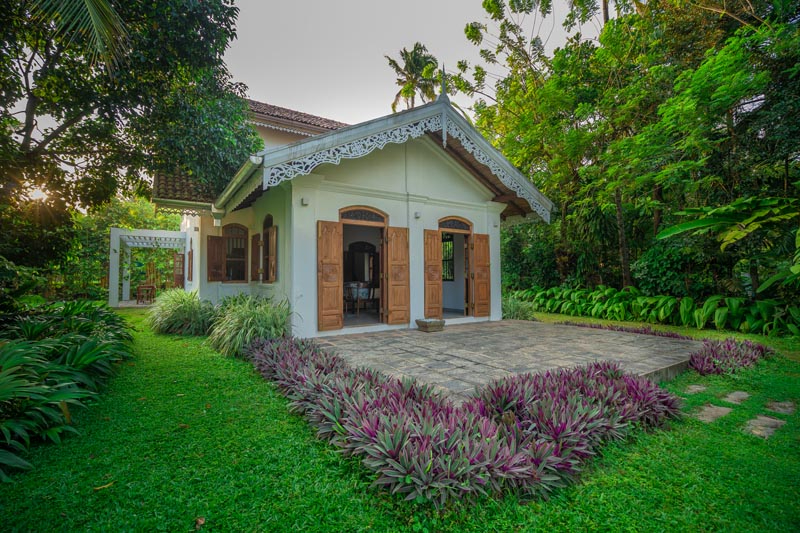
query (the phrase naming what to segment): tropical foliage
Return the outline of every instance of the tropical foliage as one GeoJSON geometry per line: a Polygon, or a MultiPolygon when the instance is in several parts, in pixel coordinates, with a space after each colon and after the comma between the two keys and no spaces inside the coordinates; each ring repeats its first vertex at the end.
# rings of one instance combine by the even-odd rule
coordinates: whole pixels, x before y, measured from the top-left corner
{"type": "Polygon", "coordinates": [[[616,320],[691,326],[701,329],[713,326],[722,329],[763,334],[783,334],[800,335],[800,306],[793,302],[788,303],[772,299],[749,301],[745,298],[714,295],[701,302],[697,302],[691,297],[680,298],[668,295],[648,296],[632,286],[619,291],[613,287],[599,286],[593,290],[588,289],[555,287],[549,289],[535,288],[512,292],[509,298],[530,301],[534,311],[616,320]]]}
{"type": "Polygon", "coordinates": [[[48,440],[58,443],[65,432],[76,432],[71,423],[73,408],[83,406],[86,400],[102,390],[116,369],[116,363],[130,357],[131,336],[122,318],[103,306],[87,301],[75,301],[45,305],[16,316],[7,322],[0,338],[0,480],[9,481],[8,470],[31,468],[30,464],[21,457],[33,441],[48,440]]]}
{"type": "MultiPolygon", "coordinates": [[[[126,229],[137,229],[141,228],[178,231],[180,224],[180,215],[157,213],[153,203],[141,198],[123,199],[115,197],[100,205],[90,209],[85,213],[75,211],[72,215],[73,237],[66,243],[68,247],[63,261],[51,261],[42,272],[47,281],[46,293],[64,298],[77,297],[106,300],[108,296],[107,284],[109,251],[109,231],[111,227],[126,229]]],[[[154,271],[163,279],[172,279],[174,250],[167,249],[135,248],[131,251],[131,268],[128,274],[131,288],[145,282],[148,264],[152,263],[154,271]]]]}
{"type": "Polygon", "coordinates": [[[261,147],[259,137],[247,123],[243,86],[232,81],[223,61],[223,53],[234,36],[238,9],[228,0],[200,2],[174,0],[151,3],[133,2],[66,2],[13,0],[5,3],[0,15],[0,41],[4,52],[0,61],[0,176],[0,223],[14,231],[2,232],[0,254],[18,265],[39,266],[44,259],[64,258],[70,236],[70,208],[100,205],[120,191],[146,193],[150,177],[162,173],[184,173],[207,191],[218,191],[249,153],[261,147]],[[109,12],[118,38],[98,39],[94,29],[110,26],[96,23],[109,12]],[[32,201],[30,191],[39,188],[47,197],[32,201]],[[114,68],[111,76],[106,68],[109,60],[126,68],[114,68]],[[96,54],[98,44],[110,54],[96,54]]]}
{"type": "Polygon", "coordinates": [[[551,13],[553,2],[508,2],[494,0],[483,3],[489,21],[468,24],[464,33],[480,50],[483,64],[460,63],[453,80],[460,90],[478,98],[474,112],[481,131],[558,206],[553,226],[536,230],[504,229],[505,254],[520,258],[518,262],[504,260],[503,282],[507,288],[570,286],[636,286],[652,297],[660,294],[704,300],[716,294],[734,298],[777,300],[779,308],[800,299],[797,271],[797,198],[800,194],[800,133],[796,120],[800,98],[800,37],[795,2],[707,2],[700,4],[663,0],[644,3],[616,2],[611,14],[606,2],[572,2],[564,23],[569,29],[602,12],[605,24],[596,42],[576,34],[550,55],[529,25],[538,13],[551,13]],[[541,268],[520,268],[517,263],[538,260],[541,268]]]}

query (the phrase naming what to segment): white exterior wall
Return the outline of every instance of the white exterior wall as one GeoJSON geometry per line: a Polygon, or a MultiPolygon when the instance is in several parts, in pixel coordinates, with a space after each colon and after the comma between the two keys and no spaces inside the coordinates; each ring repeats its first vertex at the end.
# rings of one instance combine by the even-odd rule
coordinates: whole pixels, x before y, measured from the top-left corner
{"type": "MultiPolygon", "coordinates": [[[[221,224],[238,223],[248,228],[248,280],[250,276],[250,239],[254,232],[261,232],[265,214],[272,214],[278,229],[278,280],[273,285],[256,282],[207,282],[207,235],[222,235],[222,226],[214,227],[212,217],[185,217],[186,227],[182,227],[194,242],[194,279],[186,288],[199,290],[201,298],[217,303],[224,297],[243,292],[268,295],[280,299],[289,298],[293,313],[291,317],[293,334],[299,337],[311,337],[360,331],[416,327],[415,320],[424,317],[424,229],[438,230],[438,220],[454,215],[471,221],[474,233],[490,234],[491,272],[491,311],[489,320],[501,320],[500,269],[500,214],[506,205],[490,201],[493,195],[427,137],[397,145],[392,144],[359,159],[345,160],[339,165],[323,164],[311,174],[298,177],[264,193],[252,206],[226,215],[221,224]],[[317,326],[317,220],[338,221],[340,209],[351,206],[366,206],[388,213],[388,225],[409,228],[410,321],[408,325],[392,326],[382,324],[319,333],[317,326]]],[[[456,321],[479,321],[488,319],[467,317],[456,321]]]]}
{"type": "MultiPolygon", "coordinates": [[[[288,213],[291,191],[291,183],[285,183],[264,193],[252,206],[226,215],[222,220],[220,226],[214,226],[212,217],[191,217],[199,220],[200,232],[191,232],[196,247],[198,242],[202,242],[202,254],[195,247],[194,258],[195,275],[188,290],[199,290],[201,297],[216,304],[226,297],[242,293],[258,294],[282,300],[289,298],[292,277],[290,252],[291,225],[288,213]],[[247,252],[247,282],[207,282],[207,239],[208,235],[221,236],[223,226],[234,223],[243,225],[248,229],[247,252]],[[277,245],[278,264],[276,283],[264,283],[257,281],[250,281],[251,245],[250,240],[255,233],[263,234],[263,222],[267,214],[273,215],[273,225],[278,226],[277,245]]],[[[259,264],[263,268],[263,253],[260,253],[259,264]]]]}
{"type": "MultiPolygon", "coordinates": [[[[317,291],[316,224],[318,220],[339,221],[339,209],[362,204],[389,214],[389,226],[409,227],[410,289],[411,321],[407,327],[416,327],[415,319],[424,318],[424,259],[423,255],[424,229],[438,229],[439,218],[458,216],[471,221],[475,233],[490,234],[492,291],[491,320],[500,320],[500,251],[499,236],[500,214],[505,206],[491,201],[492,194],[456,163],[429,139],[423,138],[400,145],[392,145],[356,160],[345,160],[339,165],[321,165],[313,174],[292,179],[291,213],[293,230],[291,248],[295,281],[292,286],[290,300],[293,305],[293,331],[296,336],[305,337],[353,332],[355,328],[321,333],[317,329],[317,291]]],[[[368,329],[387,329],[398,326],[376,325],[368,329]]]]}

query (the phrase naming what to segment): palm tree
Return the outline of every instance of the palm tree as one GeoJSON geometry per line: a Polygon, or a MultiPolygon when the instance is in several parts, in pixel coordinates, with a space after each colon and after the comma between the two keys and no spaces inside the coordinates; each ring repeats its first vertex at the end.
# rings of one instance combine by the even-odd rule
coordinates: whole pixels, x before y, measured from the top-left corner
{"type": "Polygon", "coordinates": [[[33,0],[31,12],[33,16],[42,22],[55,22],[58,34],[70,40],[79,35],[86,36],[87,51],[92,59],[99,58],[111,73],[124,59],[128,40],[128,36],[124,23],[113,6],[111,0],[33,0]]]}
{"type": "Polygon", "coordinates": [[[415,107],[415,100],[418,93],[423,103],[433,100],[435,96],[435,88],[437,84],[435,73],[438,63],[437,59],[429,53],[425,45],[416,42],[410,51],[404,48],[400,51],[400,59],[402,66],[393,58],[385,55],[390,67],[394,69],[397,76],[396,84],[402,88],[397,93],[392,104],[392,111],[396,112],[398,103],[403,99],[407,109],[415,107]]]}

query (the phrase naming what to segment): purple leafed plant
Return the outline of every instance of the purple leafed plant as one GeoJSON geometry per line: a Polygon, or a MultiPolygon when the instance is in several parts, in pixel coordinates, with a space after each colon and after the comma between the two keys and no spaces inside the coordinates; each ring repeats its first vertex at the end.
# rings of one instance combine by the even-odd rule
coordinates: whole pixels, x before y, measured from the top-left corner
{"type": "Polygon", "coordinates": [[[739,342],[732,338],[721,341],[705,340],[700,351],[690,354],[689,366],[702,375],[733,373],[742,368],[751,366],[761,359],[769,356],[774,353],[771,349],[763,345],[749,341],[739,342]]]}
{"type": "Polygon", "coordinates": [[[616,325],[612,324],[583,323],[568,321],[562,321],[557,324],[582,327],[595,329],[599,329],[623,332],[650,335],[668,338],[672,338],[686,340],[696,340],[691,337],[677,333],[668,331],[657,330],[647,325],[638,327],[616,325]]]}
{"type": "Polygon", "coordinates": [[[646,379],[623,373],[618,364],[599,362],[576,368],[514,376],[492,382],[459,408],[431,387],[409,379],[399,380],[366,368],[352,368],[342,358],[324,351],[312,342],[286,338],[254,342],[247,352],[258,372],[273,382],[291,400],[291,409],[304,415],[322,437],[346,454],[361,458],[364,465],[376,475],[374,484],[409,500],[428,501],[441,508],[449,502],[487,494],[499,495],[509,490],[523,496],[546,496],[555,488],[563,485],[579,473],[583,464],[606,441],[623,438],[633,427],[657,427],[679,414],[678,399],[646,379]]]}

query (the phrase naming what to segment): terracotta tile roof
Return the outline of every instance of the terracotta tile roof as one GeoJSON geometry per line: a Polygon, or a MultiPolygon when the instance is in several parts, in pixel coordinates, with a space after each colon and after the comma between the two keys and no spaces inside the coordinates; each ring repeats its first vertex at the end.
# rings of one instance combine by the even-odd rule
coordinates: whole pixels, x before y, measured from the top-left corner
{"type": "Polygon", "coordinates": [[[157,199],[174,200],[194,202],[210,203],[216,198],[210,186],[198,183],[185,174],[181,173],[174,173],[172,174],[158,174],[154,177],[152,198],[157,199]]]}
{"type": "Polygon", "coordinates": [[[348,124],[325,118],[281,107],[249,99],[247,99],[251,112],[262,116],[275,118],[294,122],[328,130],[334,130],[348,126],[348,124]]]}

